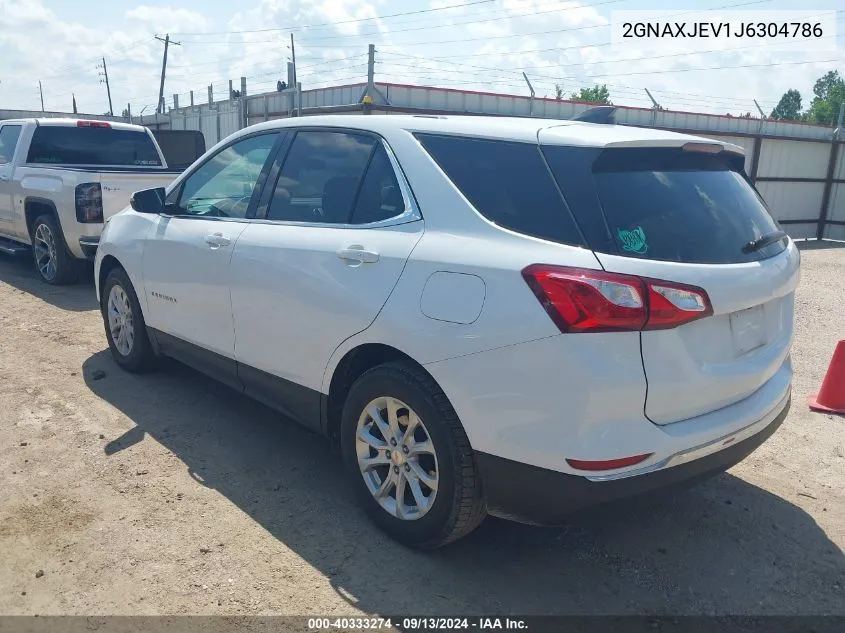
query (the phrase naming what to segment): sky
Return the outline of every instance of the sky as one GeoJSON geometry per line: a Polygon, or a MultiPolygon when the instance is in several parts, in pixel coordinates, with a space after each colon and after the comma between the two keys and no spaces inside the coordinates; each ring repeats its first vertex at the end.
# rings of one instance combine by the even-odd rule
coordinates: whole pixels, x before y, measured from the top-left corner
{"type": "MultiPolygon", "coordinates": [[[[711,0],[663,2],[655,0],[390,0],[240,0],[236,2],[193,0],[0,0],[0,109],[40,109],[39,79],[47,111],[71,111],[73,94],[80,112],[102,114],[110,109],[100,67],[104,56],[109,76],[114,111],[117,115],[129,104],[133,113],[154,111],[159,88],[163,43],[154,37],[168,34],[181,45],[170,46],[165,96],[170,106],[174,92],[185,106],[193,89],[197,101],[206,101],[210,84],[216,100],[227,98],[228,80],[246,76],[248,94],[274,90],[277,80],[286,78],[286,65],[291,56],[290,33],[294,34],[298,78],[304,89],[366,81],[367,44],[376,44],[375,79],[379,81],[526,95],[525,71],[539,97],[552,96],[560,83],[567,95],[583,86],[607,83],[614,104],[651,107],[645,88],[666,109],[723,114],[756,114],[755,98],[768,115],[786,89],[796,88],[809,106],[814,81],[830,69],[845,74],[845,7],[836,14],[837,35],[828,40],[836,49],[825,51],[782,50],[765,43],[741,46],[724,42],[692,51],[681,41],[647,48],[637,44],[611,45],[611,10],[661,10],[669,21],[710,20],[707,10],[787,10],[797,8],[788,0],[711,0]]],[[[803,0],[799,7],[810,12],[842,8],[842,0],[803,0]]]]}

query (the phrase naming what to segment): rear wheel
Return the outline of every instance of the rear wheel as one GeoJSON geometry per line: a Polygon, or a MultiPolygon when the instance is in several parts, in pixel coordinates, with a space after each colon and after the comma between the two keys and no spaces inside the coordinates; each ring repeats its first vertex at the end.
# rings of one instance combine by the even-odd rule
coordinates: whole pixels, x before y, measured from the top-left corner
{"type": "Polygon", "coordinates": [[[115,361],[123,368],[131,372],[138,372],[150,368],[154,359],[154,353],[147,335],[145,323],[135,291],[125,271],[119,267],[108,272],[101,291],[101,309],[108,342],[115,361]]]}
{"type": "Polygon", "coordinates": [[[36,269],[42,280],[51,285],[61,285],[73,283],[78,277],[78,266],[74,257],[68,251],[59,224],[53,214],[44,214],[35,219],[32,230],[32,246],[36,269]]]}
{"type": "Polygon", "coordinates": [[[344,406],[341,428],[341,447],[348,475],[365,510],[377,525],[395,539],[410,546],[426,549],[439,547],[466,535],[478,526],[486,515],[481,492],[481,485],[471,447],[457,415],[442,390],[425,371],[408,363],[390,363],[371,369],[358,378],[351,388],[344,406]]]}

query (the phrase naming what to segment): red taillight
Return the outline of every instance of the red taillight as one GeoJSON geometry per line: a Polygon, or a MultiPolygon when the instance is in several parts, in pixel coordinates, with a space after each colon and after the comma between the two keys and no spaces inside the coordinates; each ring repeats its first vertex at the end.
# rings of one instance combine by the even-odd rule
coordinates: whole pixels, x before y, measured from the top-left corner
{"type": "Polygon", "coordinates": [[[107,128],[111,128],[110,123],[103,121],[97,121],[77,120],[77,127],[84,127],[107,128]]]}
{"type": "Polygon", "coordinates": [[[75,204],[77,221],[81,223],[103,223],[103,212],[102,191],[100,183],[85,183],[76,186],[75,191],[75,204]]]}
{"type": "Polygon", "coordinates": [[[698,287],[629,275],[586,269],[536,264],[522,270],[523,277],[560,330],[566,333],[632,331],[672,328],[712,314],[712,309],[706,292],[698,287]]]}
{"type": "Polygon", "coordinates": [[[599,471],[612,470],[629,466],[635,465],[644,461],[653,455],[652,453],[638,455],[608,460],[583,460],[566,458],[566,462],[573,468],[586,471],[599,471]]]}

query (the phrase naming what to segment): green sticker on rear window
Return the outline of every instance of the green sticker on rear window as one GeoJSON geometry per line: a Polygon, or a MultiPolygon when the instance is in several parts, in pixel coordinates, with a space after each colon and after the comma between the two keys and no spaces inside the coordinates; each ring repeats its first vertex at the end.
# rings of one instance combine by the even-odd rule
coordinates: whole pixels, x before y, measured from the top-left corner
{"type": "Polygon", "coordinates": [[[617,234],[622,244],[623,250],[639,254],[645,254],[648,250],[648,246],[645,234],[642,227],[638,226],[632,230],[617,229],[617,234]]]}

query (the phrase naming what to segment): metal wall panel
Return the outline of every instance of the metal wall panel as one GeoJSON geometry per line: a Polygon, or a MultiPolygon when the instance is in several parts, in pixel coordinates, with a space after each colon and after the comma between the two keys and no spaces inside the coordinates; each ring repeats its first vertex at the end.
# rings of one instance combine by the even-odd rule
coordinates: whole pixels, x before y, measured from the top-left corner
{"type": "Polygon", "coordinates": [[[200,125],[199,129],[204,136],[206,147],[209,148],[216,144],[219,140],[217,130],[217,114],[216,110],[207,110],[200,118],[200,125]]]}
{"type": "Polygon", "coordinates": [[[801,224],[792,224],[781,227],[794,239],[815,239],[817,231],[817,223],[803,223],[801,224]]]}
{"type": "Polygon", "coordinates": [[[840,143],[839,146],[837,156],[837,163],[836,168],[834,172],[834,179],[845,180],[845,143],[840,143]]]}
{"type": "Polygon", "coordinates": [[[762,144],[757,177],[812,178],[825,179],[827,172],[830,153],[830,146],[826,143],[807,142],[787,140],[764,139],[762,144]]]}
{"type": "Polygon", "coordinates": [[[841,221],[845,221],[845,184],[841,183],[834,183],[831,188],[830,197],[828,207],[828,213],[827,218],[830,220],[841,221]]]}
{"type": "Polygon", "coordinates": [[[62,112],[18,110],[14,110],[0,109],[0,120],[28,118],[69,118],[74,119],[99,120],[121,122],[127,122],[127,119],[117,116],[86,114],[84,113],[75,114],[62,112]]]}
{"type": "MultiPolygon", "coordinates": [[[[819,216],[824,188],[824,183],[784,182],[758,182],[756,186],[769,207],[774,217],[778,220],[817,219],[819,216]]],[[[790,231],[789,226],[785,226],[785,230],[790,231]]]]}
{"type": "Polygon", "coordinates": [[[825,237],[828,239],[841,240],[845,240],[845,226],[839,225],[827,225],[825,232],[825,237]]]}

